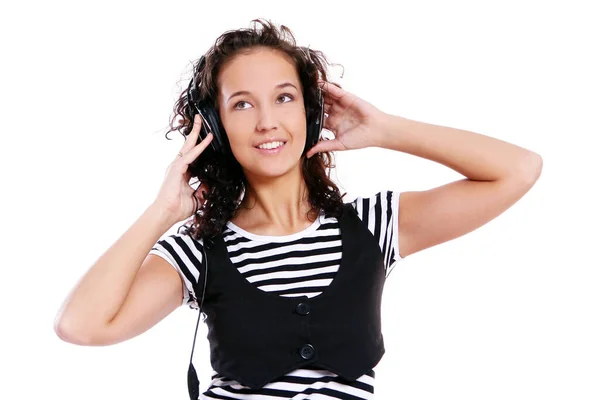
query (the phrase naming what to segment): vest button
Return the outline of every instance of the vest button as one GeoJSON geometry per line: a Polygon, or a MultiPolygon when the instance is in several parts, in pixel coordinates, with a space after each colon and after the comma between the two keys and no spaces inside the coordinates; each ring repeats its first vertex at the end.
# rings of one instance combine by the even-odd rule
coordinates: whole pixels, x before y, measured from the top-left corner
{"type": "Polygon", "coordinates": [[[315,352],[315,350],[313,346],[309,344],[306,344],[301,348],[300,353],[301,357],[305,359],[309,359],[313,357],[315,352]]]}
{"type": "Polygon", "coordinates": [[[304,303],[299,303],[296,308],[296,312],[301,315],[308,315],[310,312],[310,308],[308,304],[304,303]]]}

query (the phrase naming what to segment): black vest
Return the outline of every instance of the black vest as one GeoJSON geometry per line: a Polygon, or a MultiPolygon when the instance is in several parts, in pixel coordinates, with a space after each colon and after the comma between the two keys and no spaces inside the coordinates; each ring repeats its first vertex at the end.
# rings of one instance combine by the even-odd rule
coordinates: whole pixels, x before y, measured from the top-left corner
{"type": "Polygon", "coordinates": [[[310,365],[326,369],[349,381],[354,381],[377,365],[385,352],[381,326],[380,308],[385,277],[382,252],[375,238],[358,216],[351,204],[346,203],[343,215],[339,220],[342,239],[342,253],[341,264],[331,284],[317,297],[285,297],[260,290],[247,280],[230,261],[222,235],[215,236],[212,245],[204,246],[208,270],[206,290],[202,312],[206,314],[211,365],[215,371],[248,387],[256,389],[296,369],[310,365]]]}

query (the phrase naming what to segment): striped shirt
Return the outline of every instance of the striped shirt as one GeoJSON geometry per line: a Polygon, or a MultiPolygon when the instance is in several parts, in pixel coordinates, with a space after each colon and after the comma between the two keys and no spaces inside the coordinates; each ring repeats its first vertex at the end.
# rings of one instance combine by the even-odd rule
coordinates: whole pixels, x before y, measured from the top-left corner
{"type": "MultiPolygon", "coordinates": [[[[328,218],[322,213],[311,226],[294,234],[282,236],[269,236],[252,234],[229,222],[224,226],[223,237],[231,262],[247,280],[261,290],[276,293],[285,297],[306,296],[310,298],[317,296],[332,282],[340,265],[341,255],[341,234],[338,220],[333,217],[328,218]],[[299,264],[306,268],[298,269],[299,264]]],[[[374,394],[374,383],[375,373],[373,369],[351,383],[342,383],[335,374],[321,368],[306,366],[289,373],[267,384],[259,390],[253,390],[213,371],[209,388],[200,395],[200,399],[258,399],[257,395],[263,395],[265,399],[318,399],[331,398],[372,399],[374,394]]],[[[351,202],[359,217],[378,241],[384,259],[385,277],[389,275],[396,261],[401,259],[398,247],[398,222],[399,192],[381,191],[370,197],[358,197],[351,202]]],[[[183,304],[198,310],[197,298],[201,298],[201,293],[195,294],[193,288],[204,268],[201,250],[202,240],[196,242],[189,236],[182,234],[172,234],[160,239],[150,252],[163,258],[177,269],[184,283],[183,304]]]]}

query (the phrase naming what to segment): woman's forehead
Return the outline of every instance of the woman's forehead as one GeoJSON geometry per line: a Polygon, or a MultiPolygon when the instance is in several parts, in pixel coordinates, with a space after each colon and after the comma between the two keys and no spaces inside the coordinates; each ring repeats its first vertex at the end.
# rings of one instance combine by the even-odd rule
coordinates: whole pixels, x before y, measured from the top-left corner
{"type": "Polygon", "coordinates": [[[245,91],[253,93],[263,91],[268,91],[277,90],[279,85],[286,83],[291,83],[299,90],[299,80],[295,66],[289,58],[277,51],[269,50],[258,50],[248,54],[240,54],[224,65],[219,74],[219,88],[222,95],[228,98],[236,92],[245,91]]]}

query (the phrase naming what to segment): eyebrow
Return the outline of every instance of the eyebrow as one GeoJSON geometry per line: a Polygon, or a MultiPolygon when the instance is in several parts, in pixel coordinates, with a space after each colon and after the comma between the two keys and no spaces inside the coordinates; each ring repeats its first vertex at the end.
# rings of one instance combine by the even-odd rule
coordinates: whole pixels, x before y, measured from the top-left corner
{"type": "MultiPolygon", "coordinates": [[[[234,97],[242,95],[248,95],[252,94],[248,91],[242,90],[243,91],[238,91],[234,93],[228,98],[227,102],[228,102],[234,97]]],[[[279,89],[290,86],[296,89],[297,90],[296,86],[289,82],[284,82],[275,86],[275,89],[279,89]]]]}

